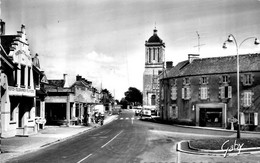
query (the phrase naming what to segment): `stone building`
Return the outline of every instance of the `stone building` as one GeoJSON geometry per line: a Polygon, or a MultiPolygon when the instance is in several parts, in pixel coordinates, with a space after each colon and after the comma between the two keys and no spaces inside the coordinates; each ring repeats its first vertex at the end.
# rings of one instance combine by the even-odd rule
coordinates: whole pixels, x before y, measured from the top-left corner
{"type": "Polygon", "coordinates": [[[93,83],[78,75],[76,76],[76,80],[70,87],[68,84],[67,76],[68,75],[64,74],[64,78],[59,80],[48,80],[48,84],[45,84],[45,88],[48,93],[48,95],[45,100],[46,101],[45,108],[47,124],[54,125],[69,125],[80,124],[85,116],[90,114],[92,108],[95,104],[99,102],[98,98],[98,94],[92,86],[93,83]]]}
{"type": "Polygon", "coordinates": [[[153,105],[157,105],[158,107],[159,93],[159,85],[158,78],[159,74],[163,71],[164,67],[165,55],[165,44],[160,38],[157,34],[157,29],[154,29],[154,32],[152,36],[145,43],[145,69],[143,75],[143,105],[149,105],[149,106],[153,105]]]}
{"type": "MultiPolygon", "coordinates": [[[[237,75],[236,56],[227,56],[225,57],[204,58],[200,59],[188,60],[179,63],[174,67],[165,71],[160,77],[160,107],[162,120],[163,120],[200,126],[230,128],[230,118],[237,118],[237,75]]],[[[240,122],[242,126],[242,130],[255,130],[259,129],[260,95],[260,54],[249,54],[245,55],[240,55],[240,99],[240,122]]]]}
{"type": "Polygon", "coordinates": [[[33,77],[32,58],[29,48],[28,40],[27,39],[24,25],[21,26],[21,31],[19,31],[14,35],[6,35],[4,31],[5,29],[5,23],[1,22],[1,33],[0,37],[1,41],[1,55],[6,57],[1,58],[4,59],[6,64],[8,63],[9,68],[4,69],[3,73],[1,75],[1,85],[5,83],[3,92],[1,88],[1,137],[9,137],[17,135],[27,135],[36,132],[35,123],[35,90],[33,77]]]}

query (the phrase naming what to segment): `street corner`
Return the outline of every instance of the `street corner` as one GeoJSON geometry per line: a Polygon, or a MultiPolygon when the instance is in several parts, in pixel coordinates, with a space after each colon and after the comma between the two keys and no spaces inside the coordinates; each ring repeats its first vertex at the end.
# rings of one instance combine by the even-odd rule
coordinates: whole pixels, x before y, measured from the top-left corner
{"type": "Polygon", "coordinates": [[[260,153],[260,147],[250,148],[242,148],[243,145],[238,144],[234,144],[229,147],[218,149],[220,150],[214,150],[200,149],[192,147],[189,140],[185,140],[178,142],[176,145],[176,151],[179,152],[188,153],[186,154],[201,155],[218,156],[226,158],[226,157],[231,156],[247,155],[252,154],[256,154],[260,153]]]}

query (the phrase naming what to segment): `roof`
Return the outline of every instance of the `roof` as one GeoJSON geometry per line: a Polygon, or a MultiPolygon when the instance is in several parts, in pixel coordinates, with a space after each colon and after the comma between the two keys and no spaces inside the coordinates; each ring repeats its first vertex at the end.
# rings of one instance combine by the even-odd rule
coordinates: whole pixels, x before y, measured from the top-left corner
{"type": "Polygon", "coordinates": [[[88,85],[82,81],[77,81],[73,83],[70,87],[78,86],[83,87],[88,87],[88,85]]]}
{"type": "Polygon", "coordinates": [[[160,44],[164,45],[162,38],[161,40],[160,38],[157,34],[157,29],[154,29],[154,33],[153,34],[148,40],[146,43],[146,45],[153,44],[160,44]]]}
{"type": "MultiPolygon", "coordinates": [[[[234,56],[217,57],[209,58],[202,58],[194,59],[191,63],[187,60],[179,63],[176,66],[169,70],[165,72],[161,78],[179,77],[190,76],[202,75],[217,74],[229,73],[233,73],[237,72],[237,57],[236,55],[234,56]]],[[[257,54],[253,54],[239,55],[240,65],[240,72],[245,72],[260,71],[260,53],[255,53],[257,54]]]]}
{"type": "Polygon", "coordinates": [[[12,43],[14,43],[14,41],[18,38],[16,37],[21,37],[18,35],[0,35],[1,43],[1,44],[3,47],[6,53],[9,54],[10,50],[11,46],[12,48],[12,43]]]}
{"type": "Polygon", "coordinates": [[[49,85],[51,85],[57,87],[63,87],[65,83],[65,80],[61,79],[62,80],[48,80],[49,85]]]}

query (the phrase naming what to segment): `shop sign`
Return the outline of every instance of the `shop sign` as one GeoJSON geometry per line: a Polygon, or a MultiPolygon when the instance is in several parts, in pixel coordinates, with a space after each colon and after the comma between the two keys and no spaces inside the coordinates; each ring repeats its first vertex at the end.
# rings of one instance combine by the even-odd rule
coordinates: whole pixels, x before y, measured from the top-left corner
{"type": "Polygon", "coordinates": [[[33,89],[20,88],[16,87],[8,86],[9,95],[23,96],[27,96],[34,97],[35,95],[35,90],[33,89]]]}

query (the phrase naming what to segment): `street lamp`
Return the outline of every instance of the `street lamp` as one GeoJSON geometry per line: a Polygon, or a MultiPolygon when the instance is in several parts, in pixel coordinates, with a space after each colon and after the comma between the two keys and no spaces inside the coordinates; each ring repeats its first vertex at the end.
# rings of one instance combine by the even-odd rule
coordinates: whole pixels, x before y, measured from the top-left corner
{"type": "Polygon", "coordinates": [[[257,45],[260,43],[258,39],[255,37],[249,37],[243,40],[239,45],[239,47],[236,40],[234,36],[235,35],[230,34],[228,37],[228,39],[224,42],[223,47],[225,50],[227,47],[227,42],[231,43],[234,42],[236,46],[237,58],[237,115],[238,113],[237,117],[238,121],[237,136],[238,140],[240,137],[240,98],[239,87],[240,89],[239,84],[239,49],[243,43],[247,40],[251,39],[255,39],[254,44],[257,45]]]}

